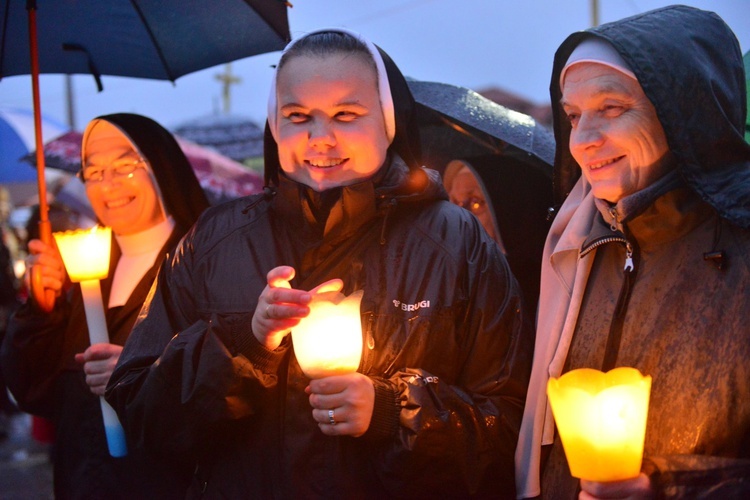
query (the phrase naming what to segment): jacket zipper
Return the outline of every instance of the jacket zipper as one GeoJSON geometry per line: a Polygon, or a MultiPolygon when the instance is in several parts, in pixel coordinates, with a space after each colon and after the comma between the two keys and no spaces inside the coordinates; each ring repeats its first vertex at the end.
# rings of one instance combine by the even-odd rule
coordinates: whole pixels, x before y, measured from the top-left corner
{"type": "MultiPolygon", "coordinates": [[[[609,329],[602,366],[602,371],[606,372],[614,368],[616,364],[620,347],[624,320],[635,279],[635,267],[633,257],[633,246],[625,236],[613,235],[596,240],[587,247],[581,250],[580,257],[584,256],[596,248],[608,243],[618,242],[625,245],[624,277],[617,301],[614,314],[609,329]]],[[[611,217],[610,228],[613,232],[619,230],[617,212],[613,207],[609,211],[611,217]]]]}
{"type": "Polygon", "coordinates": [[[625,262],[623,270],[626,272],[631,272],[635,270],[633,259],[633,248],[630,242],[626,238],[618,236],[610,236],[595,241],[580,252],[580,257],[583,257],[599,246],[609,243],[618,242],[624,244],[626,248],[625,262]]]}

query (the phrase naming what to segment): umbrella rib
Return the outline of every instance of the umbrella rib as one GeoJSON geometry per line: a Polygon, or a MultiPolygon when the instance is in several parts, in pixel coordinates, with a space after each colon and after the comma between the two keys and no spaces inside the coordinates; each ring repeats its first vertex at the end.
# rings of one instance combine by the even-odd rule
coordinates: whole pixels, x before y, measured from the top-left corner
{"type": "Polygon", "coordinates": [[[174,83],[176,79],[173,74],[161,49],[146,18],[143,13],[136,0],[130,0],[130,2],[136,12],[142,21],[155,50],[170,81],[174,83]]]}

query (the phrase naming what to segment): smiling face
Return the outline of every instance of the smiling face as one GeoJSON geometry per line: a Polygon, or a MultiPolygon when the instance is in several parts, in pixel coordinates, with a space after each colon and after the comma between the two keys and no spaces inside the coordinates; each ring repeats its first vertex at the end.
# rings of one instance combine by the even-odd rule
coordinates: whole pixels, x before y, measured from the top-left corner
{"type": "Polygon", "coordinates": [[[664,131],[658,119],[655,109],[636,80],[608,66],[594,63],[582,63],[571,66],[567,71],[562,89],[562,105],[572,127],[569,144],[571,153],[581,168],[583,174],[592,186],[594,196],[615,203],[624,197],[646,188],[665,174],[668,162],[659,161],[669,149],[664,131]]]}
{"type": "Polygon", "coordinates": [[[375,68],[363,55],[338,53],[322,56],[299,55],[289,59],[279,71],[277,78],[278,153],[281,167],[289,177],[319,192],[336,187],[349,185],[370,177],[383,165],[389,144],[380,103],[375,68]]]}
{"type": "Polygon", "coordinates": [[[93,180],[85,181],[86,193],[94,211],[100,221],[105,225],[111,227],[115,234],[124,235],[137,233],[148,229],[165,220],[165,216],[163,212],[154,182],[145,164],[140,164],[130,174],[118,175],[113,168],[140,162],[140,156],[135,147],[121,131],[108,122],[100,120],[88,134],[84,148],[84,177],[87,170],[103,170],[103,178],[97,182],[93,180]]]}

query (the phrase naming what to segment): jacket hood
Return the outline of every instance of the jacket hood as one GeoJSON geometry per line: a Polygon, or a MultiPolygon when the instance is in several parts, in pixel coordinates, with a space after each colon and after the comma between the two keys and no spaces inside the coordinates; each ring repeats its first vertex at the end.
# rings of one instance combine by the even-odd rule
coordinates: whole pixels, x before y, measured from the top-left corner
{"type": "MultiPolygon", "coordinates": [[[[419,131],[417,123],[416,104],[405,78],[399,69],[385,51],[376,47],[381,57],[385,71],[385,78],[388,83],[394,110],[395,128],[395,135],[389,147],[389,152],[401,158],[412,171],[418,170],[422,164],[419,131]]],[[[266,121],[264,136],[264,176],[266,185],[278,185],[278,176],[281,169],[279,161],[277,144],[271,132],[268,121],[266,121]]],[[[333,28],[329,31],[347,31],[333,28]]],[[[384,75],[379,75],[382,83],[384,75]]]]}
{"type": "Polygon", "coordinates": [[[725,218],[742,227],[750,227],[750,146],[743,138],[747,107],[746,85],[741,51],[735,35],[722,19],[714,13],[684,6],[671,6],[571,34],[556,51],[550,87],[556,142],[554,190],[556,204],[561,204],[580,176],[580,169],[568,150],[570,127],[559,104],[561,97],[560,74],[574,48],[587,37],[598,37],[610,43],[632,70],[655,109],[665,132],[670,149],[677,159],[678,170],[689,186],[725,218]]]}
{"type": "Polygon", "coordinates": [[[152,119],[140,115],[125,113],[98,116],[95,120],[103,120],[114,125],[124,133],[148,161],[159,188],[164,208],[174,219],[177,225],[184,229],[190,228],[197,218],[208,206],[208,201],[184,153],[170,132],[152,119]]]}

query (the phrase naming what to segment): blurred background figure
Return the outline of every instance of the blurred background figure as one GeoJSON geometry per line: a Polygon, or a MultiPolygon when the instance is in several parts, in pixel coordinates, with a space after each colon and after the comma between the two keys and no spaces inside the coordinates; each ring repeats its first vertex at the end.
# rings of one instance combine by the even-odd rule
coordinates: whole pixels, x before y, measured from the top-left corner
{"type": "Polygon", "coordinates": [[[552,204],[552,185],[549,175],[544,171],[513,157],[491,154],[450,161],[446,166],[443,177],[450,201],[472,212],[479,220],[489,235],[498,243],[521,287],[526,307],[533,320],[537,307],[539,290],[541,261],[544,244],[549,225],[546,215],[552,204]]]}
{"type": "MultiPolygon", "coordinates": [[[[18,246],[13,233],[8,228],[8,222],[12,207],[8,190],[4,187],[0,187],[0,343],[4,337],[9,317],[19,305],[18,296],[18,281],[14,273],[13,265],[18,246]]],[[[2,372],[0,369],[0,439],[5,439],[7,435],[10,416],[18,411],[7,390],[2,372]]]]}

